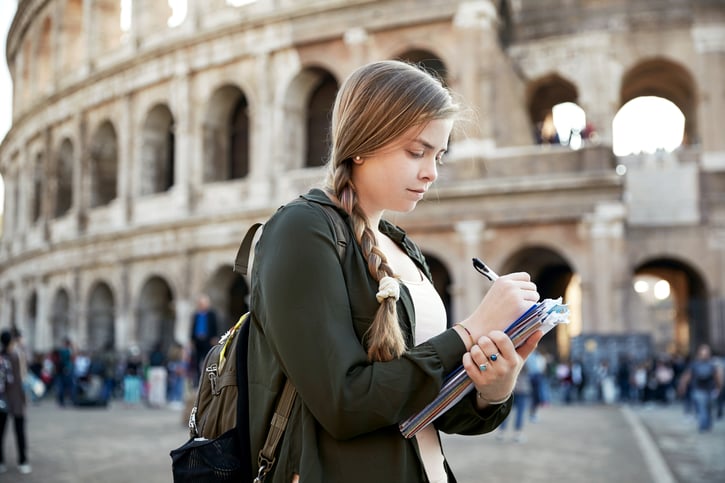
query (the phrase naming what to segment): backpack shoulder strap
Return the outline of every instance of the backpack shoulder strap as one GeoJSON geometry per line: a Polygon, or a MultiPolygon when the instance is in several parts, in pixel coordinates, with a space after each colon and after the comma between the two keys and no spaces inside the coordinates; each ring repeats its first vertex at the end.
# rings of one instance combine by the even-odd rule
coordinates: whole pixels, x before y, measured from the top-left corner
{"type": "MultiPolygon", "coordinates": [[[[309,200],[318,205],[334,227],[335,243],[340,261],[344,258],[345,253],[348,242],[347,235],[347,227],[344,221],[340,215],[334,208],[328,205],[309,200]]],[[[234,268],[233,271],[243,275],[248,275],[249,263],[249,256],[251,252],[253,241],[257,232],[263,225],[260,221],[252,225],[247,231],[240,245],[235,258],[234,268]]]]}
{"type": "Polygon", "coordinates": [[[245,234],[235,257],[234,271],[243,275],[247,275],[249,264],[249,256],[251,249],[253,240],[257,231],[263,225],[259,222],[252,225],[245,234]]]}
{"type": "Polygon", "coordinates": [[[335,209],[329,205],[318,203],[327,217],[332,224],[334,228],[336,246],[340,260],[344,259],[346,249],[348,241],[347,240],[347,227],[343,219],[335,209]]]}

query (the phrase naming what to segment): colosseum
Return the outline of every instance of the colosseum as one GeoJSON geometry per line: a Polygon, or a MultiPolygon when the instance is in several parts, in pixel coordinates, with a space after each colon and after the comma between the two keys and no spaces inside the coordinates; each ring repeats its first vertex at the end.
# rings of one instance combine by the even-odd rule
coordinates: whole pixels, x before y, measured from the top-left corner
{"type": "MultiPolygon", "coordinates": [[[[472,111],[456,134],[432,196],[410,214],[389,214],[425,251],[453,322],[474,308],[488,283],[470,267],[476,255],[500,272],[529,271],[544,298],[563,296],[571,311],[571,321],[545,337],[541,347],[561,357],[608,347],[684,354],[703,341],[725,354],[725,55],[725,3],[721,0],[179,0],[144,2],[125,0],[20,0],[7,37],[6,56],[13,83],[12,126],[0,146],[0,169],[5,185],[4,218],[0,248],[0,327],[17,326],[35,351],[49,351],[67,336],[89,351],[111,342],[116,350],[189,341],[190,318],[199,294],[207,293],[226,327],[246,310],[249,281],[231,270],[240,239],[252,223],[265,220],[276,208],[320,182],[324,172],[329,111],[339,84],[358,65],[380,59],[406,59],[438,73],[472,111]],[[616,154],[616,118],[630,101],[650,97],[668,100],[685,119],[674,149],[616,154]],[[576,106],[587,122],[551,140],[552,115],[560,105],[576,106]],[[664,281],[666,290],[653,294],[650,285],[664,281]]],[[[636,138],[647,127],[639,125],[626,134],[636,138]]]]}

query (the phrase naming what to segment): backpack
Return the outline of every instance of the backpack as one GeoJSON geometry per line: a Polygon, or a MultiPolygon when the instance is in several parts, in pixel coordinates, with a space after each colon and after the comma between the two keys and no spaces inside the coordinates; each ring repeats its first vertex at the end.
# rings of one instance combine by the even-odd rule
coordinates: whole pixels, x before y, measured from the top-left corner
{"type": "MultiPolygon", "coordinates": [[[[247,370],[247,349],[249,337],[248,311],[238,321],[210,350],[205,357],[194,404],[189,417],[190,439],[182,446],[171,451],[173,483],[191,483],[247,481],[256,473],[252,464],[249,424],[249,402],[247,370]]],[[[262,482],[274,463],[275,449],[283,434],[288,416],[296,395],[296,389],[287,379],[277,404],[267,439],[259,455],[257,463],[259,467],[255,481],[262,482]]],[[[320,207],[334,227],[335,240],[339,258],[343,259],[347,243],[347,225],[333,207],[302,198],[298,198],[289,204],[313,202],[320,207]]],[[[240,245],[235,260],[234,271],[243,275],[248,274],[249,256],[255,235],[262,224],[257,222],[249,228],[240,245]]]]}

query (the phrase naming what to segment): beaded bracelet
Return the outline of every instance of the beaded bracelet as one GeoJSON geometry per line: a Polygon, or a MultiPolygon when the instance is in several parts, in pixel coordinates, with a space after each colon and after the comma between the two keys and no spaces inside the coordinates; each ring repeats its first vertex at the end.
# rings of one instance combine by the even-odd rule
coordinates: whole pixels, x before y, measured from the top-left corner
{"type": "Polygon", "coordinates": [[[475,345],[475,341],[470,331],[464,324],[460,322],[455,324],[456,326],[460,326],[468,335],[472,343],[472,346],[475,345]]]}
{"type": "Polygon", "coordinates": [[[511,396],[511,394],[510,394],[503,399],[498,401],[490,401],[483,397],[480,392],[477,392],[477,398],[486,403],[490,405],[499,405],[504,403],[508,401],[511,396]]]}

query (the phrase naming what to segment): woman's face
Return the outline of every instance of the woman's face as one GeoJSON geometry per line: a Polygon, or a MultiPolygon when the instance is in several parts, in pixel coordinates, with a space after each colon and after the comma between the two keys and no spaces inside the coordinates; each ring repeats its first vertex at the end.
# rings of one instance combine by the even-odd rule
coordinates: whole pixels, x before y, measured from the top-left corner
{"type": "Polygon", "coordinates": [[[355,187],[361,208],[369,218],[375,218],[385,210],[408,212],[413,210],[437,177],[437,167],[448,146],[448,141],[453,125],[453,120],[443,119],[429,122],[421,128],[420,124],[412,127],[401,136],[373,154],[354,161],[352,172],[352,181],[355,187]]]}

